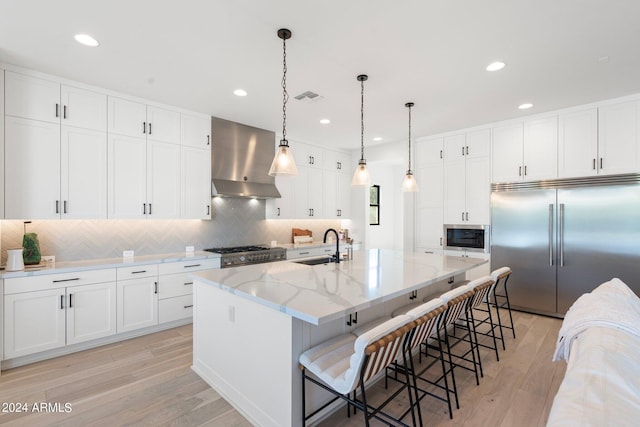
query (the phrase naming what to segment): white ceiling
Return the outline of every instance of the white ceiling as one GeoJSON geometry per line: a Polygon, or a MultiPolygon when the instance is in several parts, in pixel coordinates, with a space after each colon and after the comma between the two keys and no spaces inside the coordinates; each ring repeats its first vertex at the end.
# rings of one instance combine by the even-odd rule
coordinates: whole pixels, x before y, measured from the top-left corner
{"type": "Polygon", "coordinates": [[[362,73],[370,75],[365,85],[365,145],[370,145],[374,136],[382,137],[384,142],[406,140],[408,132],[406,101],[416,102],[413,111],[413,136],[423,136],[640,92],[640,0],[330,0],[320,1],[298,0],[107,0],[0,0],[0,61],[279,132],[282,125],[282,41],[276,37],[277,28],[288,27],[294,35],[287,43],[288,87],[291,98],[287,106],[287,129],[289,138],[347,148],[360,146],[360,85],[355,76],[362,73]],[[102,43],[97,49],[81,46],[73,40],[74,33],[90,33],[102,43]],[[297,101],[292,97],[308,90],[321,94],[322,100],[312,102],[297,101]],[[508,63],[504,70],[489,74],[484,67],[496,59],[508,63]],[[522,112],[516,107],[523,102],[533,102],[534,108],[522,112]],[[231,92],[243,87],[249,95],[240,99],[231,92]],[[320,118],[330,118],[331,125],[320,125],[320,118]]]}

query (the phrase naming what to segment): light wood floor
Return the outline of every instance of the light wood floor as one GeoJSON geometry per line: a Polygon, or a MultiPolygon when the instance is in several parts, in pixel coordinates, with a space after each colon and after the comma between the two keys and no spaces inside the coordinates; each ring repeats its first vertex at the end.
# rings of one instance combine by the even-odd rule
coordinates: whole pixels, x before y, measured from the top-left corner
{"type": "MultiPolygon", "coordinates": [[[[192,361],[192,329],[190,325],[2,372],[0,379],[0,403],[26,403],[31,411],[33,404],[41,402],[71,404],[71,413],[0,413],[0,424],[22,426],[214,426],[247,426],[251,425],[190,369],[192,361]]],[[[455,371],[459,386],[461,410],[454,410],[454,420],[449,420],[445,404],[426,397],[422,402],[425,426],[544,426],[554,397],[565,370],[565,362],[550,362],[561,320],[515,312],[517,339],[507,338],[507,351],[500,353],[501,362],[496,362],[494,354],[483,348],[484,377],[477,387],[471,373],[460,370],[455,371]]],[[[341,411],[322,423],[323,427],[363,425],[361,414],[347,420],[345,411],[341,411]]],[[[384,387],[376,385],[374,393],[385,394],[384,387]]]]}

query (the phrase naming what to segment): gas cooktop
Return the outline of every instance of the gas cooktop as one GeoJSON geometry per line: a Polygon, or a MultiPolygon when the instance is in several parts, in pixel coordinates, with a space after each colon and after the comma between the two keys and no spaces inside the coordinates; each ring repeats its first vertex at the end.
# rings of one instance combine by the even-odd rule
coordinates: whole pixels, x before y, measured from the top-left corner
{"type": "Polygon", "coordinates": [[[269,247],[265,245],[251,245],[249,246],[227,247],[203,249],[206,251],[221,254],[221,268],[244,265],[277,261],[286,259],[286,249],[279,247],[269,247]]]}

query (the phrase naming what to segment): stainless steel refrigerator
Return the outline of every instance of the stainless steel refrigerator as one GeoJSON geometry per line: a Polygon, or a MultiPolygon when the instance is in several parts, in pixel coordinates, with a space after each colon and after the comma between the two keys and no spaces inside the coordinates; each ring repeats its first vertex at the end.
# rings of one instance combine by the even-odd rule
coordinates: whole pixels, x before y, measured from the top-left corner
{"type": "Polygon", "coordinates": [[[508,265],[513,271],[508,283],[511,305],[525,311],[562,316],[579,296],[592,290],[600,284],[614,277],[619,278],[640,296],[640,174],[511,184],[493,184],[491,199],[491,270],[508,265]]]}

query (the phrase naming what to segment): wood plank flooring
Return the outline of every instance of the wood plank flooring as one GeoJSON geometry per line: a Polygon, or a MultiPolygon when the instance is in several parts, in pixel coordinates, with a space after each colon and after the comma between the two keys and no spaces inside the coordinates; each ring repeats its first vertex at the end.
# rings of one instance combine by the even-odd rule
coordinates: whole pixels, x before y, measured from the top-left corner
{"type": "MultiPolygon", "coordinates": [[[[248,422],[190,369],[192,361],[192,327],[188,325],[166,331],[5,371],[0,375],[0,404],[27,403],[28,412],[0,412],[0,425],[30,426],[251,426],[248,422]],[[40,402],[59,403],[60,407],[50,406],[48,412],[32,412],[33,405],[40,402]],[[71,404],[71,411],[65,413],[65,404],[71,404]]],[[[481,350],[485,376],[477,387],[472,373],[456,370],[460,394],[460,410],[454,410],[454,420],[449,419],[445,404],[426,397],[421,403],[426,426],[544,426],[555,394],[565,372],[565,362],[550,362],[561,320],[522,313],[514,313],[518,339],[506,337],[507,350],[500,353],[500,362],[496,362],[495,355],[487,349],[481,350]]],[[[361,414],[347,419],[344,411],[340,411],[322,423],[322,427],[363,425],[361,414]]],[[[381,384],[376,386],[372,399],[387,392],[381,384]]]]}

